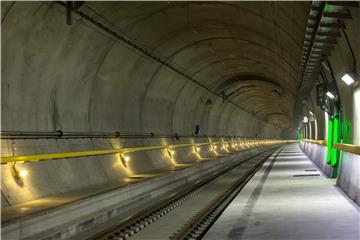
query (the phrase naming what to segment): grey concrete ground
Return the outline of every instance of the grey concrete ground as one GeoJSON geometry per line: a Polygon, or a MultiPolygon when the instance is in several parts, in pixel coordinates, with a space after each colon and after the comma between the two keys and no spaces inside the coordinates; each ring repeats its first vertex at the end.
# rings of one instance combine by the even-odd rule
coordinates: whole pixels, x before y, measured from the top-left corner
{"type": "Polygon", "coordinates": [[[199,213],[217,197],[223,194],[228,189],[240,178],[248,172],[265,157],[266,154],[254,158],[249,161],[244,163],[221,176],[202,188],[196,196],[190,199],[157,221],[156,221],[142,231],[129,238],[131,240],[164,240],[168,239],[177,232],[190,221],[190,219],[199,213]]]}
{"type": "MultiPolygon", "coordinates": [[[[338,171],[338,175],[336,183],[350,198],[360,206],[360,155],[350,153],[342,151],[340,157],[340,162],[338,171]]],[[[326,157],[327,147],[320,145],[308,142],[301,142],[300,146],[303,151],[327,176],[331,176],[333,169],[330,165],[326,164],[326,157]]]]}
{"type": "Polygon", "coordinates": [[[318,168],[301,151],[296,143],[285,147],[275,160],[269,159],[243,190],[229,206],[205,236],[205,240],[216,239],[313,239],[340,239],[344,240],[359,239],[360,209],[335,185],[335,180],[326,178],[320,173],[318,168]],[[320,174],[320,176],[294,176],[294,175],[320,174]]]}

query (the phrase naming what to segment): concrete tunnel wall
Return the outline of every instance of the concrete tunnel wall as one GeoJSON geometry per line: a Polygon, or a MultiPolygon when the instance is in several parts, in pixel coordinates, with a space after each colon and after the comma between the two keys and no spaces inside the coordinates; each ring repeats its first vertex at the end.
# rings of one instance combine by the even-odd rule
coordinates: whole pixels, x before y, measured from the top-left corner
{"type": "MultiPolygon", "coordinates": [[[[342,143],[360,145],[360,86],[358,83],[352,86],[347,85],[340,79],[344,74],[352,71],[356,62],[355,73],[357,73],[357,81],[359,81],[360,65],[359,67],[360,57],[360,45],[358,44],[360,37],[360,8],[350,8],[352,19],[345,20],[346,29],[344,30],[348,36],[349,42],[354,54],[355,62],[353,60],[352,55],[343,32],[338,39],[334,49],[329,57],[329,61],[331,65],[335,79],[339,92],[341,104],[341,117],[343,122],[342,127],[342,143]]],[[[355,202],[360,206],[360,157],[356,154],[341,152],[339,162],[339,167],[335,170],[330,165],[326,164],[327,148],[324,146],[303,142],[300,145],[303,150],[327,176],[331,176],[334,171],[337,171],[337,185],[355,202]]],[[[307,102],[307,109],[313,112],[317,121],[317,136],[315,136],[315,131],[313,130],[311,135],[304,136],[305,138],[327,140],[327,133],[326,120],[329,116],[316,105],[316,93],[314,88],[307,102]]],[[[324,69],[324,73],[331,82],[332,80],[331,71],[324,69]]],[[[311,122],[305,125],[308,127],[311,122]]],[[[320,77],[319,82],[323,81],[320,77]]]]}
{"type": "MultiPolygon", "coordinates": [[[[200,125],[203,134],[253,136],[268,138],[278,138],[281,133],[279,129],[226,102],[170,70],[160,65],[108,35],[76,18],[72,26],[66,25],[65,10],[57,5],[38,2],[2,2],[2,112],[2,131],[78,131],[144,133],[149,132],[162,133],[192,134],[196,124],[200,125]],[[212,105],[205,105],[206,99],[211,99],[212,105]]],[[[173,166],[165,151],[150,151],[133,155],[128,169],[119,164],[119,157],[115,155],[69,159],[19,164],[20,168],[27,169],[29,173],[22,183],[18,183],[12,178],[10,165],[2,165],[2,205],[7,206],[108,182],[130,174],[168,168],[173,166]]],[[[70,140],[2,140],[2,155],[7,156],[114,148],[128,146],[138,146],[201,141],[194,139],[183,139],[179,141],[168,139],[122,140],[110,139],[74,139],[70,140]]],[[[178,163],[195,161],[195,157],[191,149],[180,149],[175,158],[178,163]]]]}

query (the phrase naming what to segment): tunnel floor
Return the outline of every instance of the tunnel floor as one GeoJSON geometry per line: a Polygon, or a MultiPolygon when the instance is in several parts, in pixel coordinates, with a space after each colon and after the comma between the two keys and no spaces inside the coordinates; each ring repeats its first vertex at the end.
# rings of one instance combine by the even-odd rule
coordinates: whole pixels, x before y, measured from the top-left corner
{"type": "Polygon", "coordinates": [[[335,184],[335,180],[326,178],[299,148],[297,144],[291,144],[283,148],[278,154],[267,160],[259,171],[227,208],[204,237],[204,239],[328,239],[360,239],[359,226],[360,222],[359,218],[360,208],[353,203],[335,184]]]}

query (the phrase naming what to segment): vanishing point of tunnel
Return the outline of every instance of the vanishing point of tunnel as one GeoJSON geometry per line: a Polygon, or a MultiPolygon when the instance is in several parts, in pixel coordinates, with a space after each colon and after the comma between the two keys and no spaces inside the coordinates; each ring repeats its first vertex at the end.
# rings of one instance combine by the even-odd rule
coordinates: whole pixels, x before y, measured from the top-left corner
{"type": "Polygon", "coordinates": [[[1,239],[8,240],[88,240],[297,240],[360,240],[360,2],[354,1],[1,1],[1,239]]]}

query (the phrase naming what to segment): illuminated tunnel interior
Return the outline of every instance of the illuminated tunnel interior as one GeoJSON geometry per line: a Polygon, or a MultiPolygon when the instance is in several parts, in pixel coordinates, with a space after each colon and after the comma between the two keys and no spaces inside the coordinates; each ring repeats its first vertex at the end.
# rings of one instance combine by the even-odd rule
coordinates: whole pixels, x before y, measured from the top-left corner
{"type": "Polygon", "coordinates": [[[2,1],[1,6],[1,174],[2,239],[291,239],[291,232],[301,239],[360,239],[360,89],[359,85],[360,39],[360,16],[359,3],[355,1],[333,1],[201,2],[73,1],[2,1]],[[281,199],[310,203],[299,205],[297,212],[281,199]],[[270,211],[272,200],[280,212],[270,211]],[[276,218],[281,224],[275,227],[270,218],[276,218]],[[332,223],[333,229],[322,225],[332,223]],[[332,222],[335,215],[340,220],[332,222]]]}

